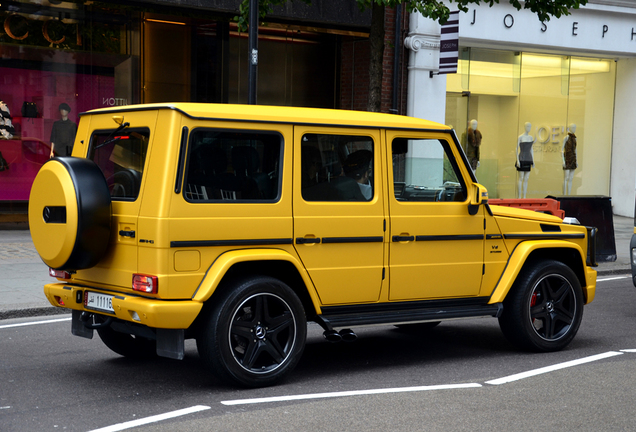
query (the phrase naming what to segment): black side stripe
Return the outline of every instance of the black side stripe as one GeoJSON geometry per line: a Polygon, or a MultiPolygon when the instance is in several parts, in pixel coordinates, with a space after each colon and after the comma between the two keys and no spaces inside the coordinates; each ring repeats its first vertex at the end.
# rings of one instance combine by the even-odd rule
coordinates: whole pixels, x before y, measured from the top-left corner
{"type": "Polygon", "coordinates": [[[332,244],[337,243],[363,243],[384,242],[384,236],[373,236],[369,237],[326,237],[322,238],[322,244],[328,243],[332,244]]]}
{"type": "Polygon", "coordinates": [[[170,248],[200,247],[231,246],[252,246],[275,245],[289,245],[293,243],[293,239],[289,238],[284,238],[280,239],[252,239],[230,240],[206,240],[184,241],[170,241],[170,248]]]}
{"type": "Polygon", "coordinates": [[[585,239],[585,234],[583,233],[569,234],[549,233],[543,234],[504,234],[504,239],[585,239]]]}
{"type": "Polygon", "coordinates": [[[416,241],[444,241],[465,240],[484,240],[484,234],[477,234],[475,235],[442,235],[416,236],[416,241]]]}

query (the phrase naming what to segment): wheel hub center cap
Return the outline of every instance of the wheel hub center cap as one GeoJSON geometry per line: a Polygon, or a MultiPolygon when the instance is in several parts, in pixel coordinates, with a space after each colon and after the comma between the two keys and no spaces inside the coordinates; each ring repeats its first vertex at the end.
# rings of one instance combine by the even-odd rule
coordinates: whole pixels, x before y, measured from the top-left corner
{"type": "Polygon", "coordinates": [[[550,313],[554,311],[554,305],[552,301],[546,303],[546,311],[550,313]]]}
{"type": "Polygon", "coordinates": [[[266,335],[266,329],[260,325],[257,325],[254,330],[254,335],[259,339],[264,339],[266,335]]]}

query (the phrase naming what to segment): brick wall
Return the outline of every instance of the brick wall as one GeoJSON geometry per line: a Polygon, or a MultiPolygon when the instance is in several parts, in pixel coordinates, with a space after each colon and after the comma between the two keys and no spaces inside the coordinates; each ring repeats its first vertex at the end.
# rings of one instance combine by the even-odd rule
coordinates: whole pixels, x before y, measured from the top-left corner
{"type": "MultiPolygon", "coordinates": [[[[340,58],[340,108],[345,109],[366,111],[369,89],[369,43],[367,38],[359,38],[347,37],[342,39],[340,58]]],[[[392,106],[393,90],[393,70],[395,27],[395,9],[387,8],[385,12],[385,45],[383,59],[383,70],[381,104],[381,111],[388,114],[392,106]]],[[[405,114],[406,110],[407,72],[408,53],[404,48],[402,43],[408,31],[408,13],[402,12],[402,35],[398,41],[401,50],[400,59],[398,89],[398,114],[405,114]]]]}

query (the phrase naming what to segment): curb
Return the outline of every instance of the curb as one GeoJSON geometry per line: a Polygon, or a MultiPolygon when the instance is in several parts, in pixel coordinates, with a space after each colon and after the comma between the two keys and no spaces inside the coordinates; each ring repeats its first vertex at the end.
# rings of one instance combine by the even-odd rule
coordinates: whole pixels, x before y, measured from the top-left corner
{"type": "Polygon", "coordinates": [[[8,319],[23,318],[41,316],[46,316],[68,314],[70,315],[71,311],[68,309],[51,306],[49,307],[42,307],[22,309],[0,311],[0,321],[8,319]]]}

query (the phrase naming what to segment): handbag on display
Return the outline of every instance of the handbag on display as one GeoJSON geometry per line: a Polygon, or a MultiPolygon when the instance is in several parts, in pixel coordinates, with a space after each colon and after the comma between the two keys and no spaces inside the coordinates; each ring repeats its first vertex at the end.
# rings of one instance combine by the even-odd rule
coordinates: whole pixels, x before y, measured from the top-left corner
{"type": "Polygon", "coordinates": [[[35,102],[30,102],[24,101],[21,109],[22,117],[31,118],[37,118],[38,116],[38,110],[37,106],[35,102]]]}

